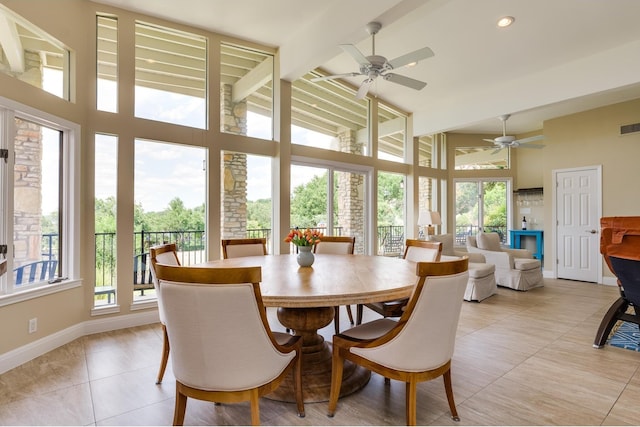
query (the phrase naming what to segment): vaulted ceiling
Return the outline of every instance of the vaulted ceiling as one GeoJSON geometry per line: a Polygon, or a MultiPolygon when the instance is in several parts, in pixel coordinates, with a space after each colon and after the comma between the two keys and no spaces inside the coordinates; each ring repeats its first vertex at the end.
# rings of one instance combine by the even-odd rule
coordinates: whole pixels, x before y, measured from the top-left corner
{"type": "MultiPolygon", "coordinates": [[[[354,44],[366,55],[371,54],[371,38],[364,28],[368,22],[377,21],[383,25],[376,37],[376,53],[391,59],[425,46],[431,47],[436,56],[395,72],[429,83],[424,89],[417,91],[378,78],[369,93],[414,113],[414,135],[424,135],[444,131],[501,133],[500,114],[511,113],[509,128],[514,134],[542,129],[543,120],[640,97],[640,6],[638,0],[475,0],[329,0],[321,2],[281,0],[236,0],[232,2],[217,2],[206,0],[99,0],[99,2],[275,47],[280,51],[282,79],[295,81],[317,67],[331,74],[358,71],[356,62],[339,48],[339,44],[354,44]],[[497,19],[507,14],[516,18],[510,27],[501,29],[496,26],[497,19]]],[[[345,78],[357,87],[364,78],[360,76],[345,78]]]]}

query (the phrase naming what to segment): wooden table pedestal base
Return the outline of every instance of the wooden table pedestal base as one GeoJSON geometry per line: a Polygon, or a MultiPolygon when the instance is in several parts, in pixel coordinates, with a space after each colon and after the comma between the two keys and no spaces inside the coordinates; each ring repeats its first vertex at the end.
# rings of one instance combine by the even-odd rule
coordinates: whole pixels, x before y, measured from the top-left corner
{"type": "MultiPolygon", "coordinates": [[[[334,307],[322,307],[320,308],[278,308],[277,316],[282,325],[289,328],[302,337],[303,342],[302,365],[302,382],[304,403],[328,402],[331,382],[332,358],[331,347],[317,331],[331,323],[334,317],[334,307]]],[[[345,396],[359,390],[367,384],[370,378],[370,371],[346,360],[344,368],[340,397],[345,396]]],[[[292,377],[288,376],[281,384],[279,388],[265,397],[274,400],[289,402],[295,402],[292,377]]]]}

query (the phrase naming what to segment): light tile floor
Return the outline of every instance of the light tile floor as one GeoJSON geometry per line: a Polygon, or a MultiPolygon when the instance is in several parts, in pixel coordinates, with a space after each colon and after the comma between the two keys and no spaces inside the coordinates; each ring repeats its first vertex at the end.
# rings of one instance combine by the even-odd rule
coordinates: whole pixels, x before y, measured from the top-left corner
{"type": "MultiPolygon", "coordinates": [[[[545,279],[545,287],[523,292],[500,288],[499,293],[480,303],[464,302],[458,333],[452,371],[454,391],[461,425],[636,425],[640,422],[640,353],[608,346],[594,350],[592,344],[599,322],[609,306],[618,296],[617,288],[580,282],[545,279]]],[[[175,382],[169,365],[163,384],[155,384],[161,349],[161,328],[157,324],[83,337],[6,373],[0,375],[0,425],[170,425],[172,421],[175,382]]],[[[340,400],[334,419],[326,416],[326,403],[306,404],[306,418],[296,417],[294,405],[261,399],[261,420],[263,425],[401,425],[405,423],[404,384],[393,381],[387,386],[382,378],[374,374],[366,388],[340,400]]],[[[221,405],[189,400],[184,424],[222,425],[227,424],[250,424],[249,404],[221,405]]],[[[442,379],[420,384],[418,391],[418,423],[424,425],[457,425],[449,417],[442,379]]],[[[333,331],[333,324],[321,330],[329,341],[333,331]]],[[[283,330],[271,312],[270,320],[275,330],[283,330]]],[[[375,318],[375,313],[367,312],[365,320],[375,318]]],[[[349,326],[344,312],[342,329],[349,326]]]]}

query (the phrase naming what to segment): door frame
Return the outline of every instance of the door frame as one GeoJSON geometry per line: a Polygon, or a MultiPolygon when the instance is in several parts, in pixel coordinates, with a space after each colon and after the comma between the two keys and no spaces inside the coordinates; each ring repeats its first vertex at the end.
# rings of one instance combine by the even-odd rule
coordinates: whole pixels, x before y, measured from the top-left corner
{"type": "MultiPolygon", "coordinates": [[[[597,204],[596,209],[598,218],[602,218],[602,165],[587,166],[552,170],[552,226],[551,230],[552,234],[552,277],[558,279],[558,206],[556,202],[558,175],[562,173],[583,171],[586,170],[591,170],[596,172],[596,185],[594,197],[597,204]]],[[[597,273],[597,284],[603,284],[603,275],[602,258],[600,262],[596,263],[597,273]]],[[[599,251],[599,246],[593,249],[599,251]]],[[[600,234],[599,226],[598,228],[598,234],[600,234]]]]}

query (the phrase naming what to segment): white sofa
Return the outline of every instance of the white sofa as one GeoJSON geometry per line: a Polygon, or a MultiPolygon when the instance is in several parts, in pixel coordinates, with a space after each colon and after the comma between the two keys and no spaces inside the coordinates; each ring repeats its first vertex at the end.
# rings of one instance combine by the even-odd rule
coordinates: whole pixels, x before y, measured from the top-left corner
{"type": "Polygon", "coordinates": [[[524,249],[520,249],[502,248],[500,244],[500,236],[496,233],[481,233],[476,236],[467,236],[467,252],[474,253],[483,255],[487,263],[495,264],[495,277],[498,286],[506,287],[517,290],[524,291],[538,287],[543,286],[543,278],[540,260],[534,259],[531,251],[524,249]]]}
{"type": "Polygon", "coordinates": [[[442,251],[441,260],[445,260],[467,256],[469,257],[469,278],[464,296],[464,300],[469,301],[481,301],[489,297],[497,292],[495,273],[495,265],[485,262],[485,258],[482,254],[457,251],[454,248],[454,239],[452,234],[443,234],[431,236],[431,240],[437,241],[442,243],[442,251]]]}

